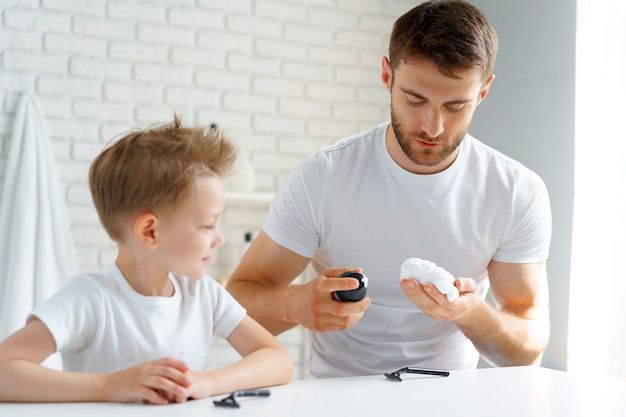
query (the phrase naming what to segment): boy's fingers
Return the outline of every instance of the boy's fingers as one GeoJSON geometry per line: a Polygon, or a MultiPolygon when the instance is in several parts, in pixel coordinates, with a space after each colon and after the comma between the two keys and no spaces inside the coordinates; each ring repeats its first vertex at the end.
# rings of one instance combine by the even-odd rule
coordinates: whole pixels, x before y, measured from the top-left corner
{"type": "Polygon", "coordinates": [[[166,357],[154,361],[155,364],[158,364],[170,366],[175,368],[183,372],[185,372],[189,370],[189,368],[187,364],[183,361],[174,358],[166,357]]]}

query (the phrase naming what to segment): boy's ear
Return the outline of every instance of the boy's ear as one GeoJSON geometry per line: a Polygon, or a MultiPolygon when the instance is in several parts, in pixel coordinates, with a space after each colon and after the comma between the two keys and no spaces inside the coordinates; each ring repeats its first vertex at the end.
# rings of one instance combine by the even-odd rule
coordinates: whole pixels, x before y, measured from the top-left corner
{"type": "Polygon", "coordinates": [[[137,216],[133,224],[133,234],[137,241],[147,249],[155,249],[157,246],[157,234],[156,230],[158,222],[157,217],[151,212],[144,212],[137,216]]]}

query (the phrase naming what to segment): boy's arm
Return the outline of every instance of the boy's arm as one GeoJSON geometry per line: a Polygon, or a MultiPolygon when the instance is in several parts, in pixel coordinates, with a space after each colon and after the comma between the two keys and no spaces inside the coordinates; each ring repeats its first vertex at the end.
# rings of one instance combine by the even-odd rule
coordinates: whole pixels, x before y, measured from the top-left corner
{"type": "Polygon", "coordinates": [[[237,352],[241,355],[242,359],[229,366],[201,373],[191,373],[192,383],[188,390],[187,397],[177,396],[175,401],[182,402],[189,398],[202,398],[243,389],[250,389],[285,384],[291,380],[293,375],[293,362],[289,353],[273,335],[247,315],[226,339],[237,352]]]}
{"type": "Polygon", "coordinates": [[[131,402],[137,400],[158,404],[168,403],[167,395],[179,395],[185,391],[188,384],[187,368],[185,364],[177,360],[166,358],[150,362],[110,374],[100,374],[58,371],[41,366],[40,363],[56,350],[56,343],[48,328],[36,317],[23,328],[12,335],[0,344],[0,401],[27,402],[61,402],[106,401],[131,402]]]}

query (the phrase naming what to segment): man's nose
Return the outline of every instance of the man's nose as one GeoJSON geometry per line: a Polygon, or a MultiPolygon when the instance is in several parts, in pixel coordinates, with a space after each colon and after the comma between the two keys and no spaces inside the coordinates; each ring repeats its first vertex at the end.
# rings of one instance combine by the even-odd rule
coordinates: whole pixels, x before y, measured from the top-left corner
{"type": "Polygon", "coordinates": [[[442,134],[444,129],[443,122],[443,118],[441,114],[438,110],[432,110],[428,111],[422,121],[422,130],[432,138],[434,138],[442,134]]]}

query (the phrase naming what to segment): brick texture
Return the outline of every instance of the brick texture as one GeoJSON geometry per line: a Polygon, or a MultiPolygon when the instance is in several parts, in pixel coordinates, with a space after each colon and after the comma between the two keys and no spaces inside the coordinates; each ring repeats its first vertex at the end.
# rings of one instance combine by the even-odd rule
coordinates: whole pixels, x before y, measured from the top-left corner
{"type": "MultiPolygon", "coordinates": [[[[387,120],[389,99],[380,80],[380,65],[394,18],[416,4],[413,0],[136,0],[44,0],[0,1],[0,199],[12,197],[2,194],[7,155],[17,100],[21,92],[29,88],[39,96],[46,116],[81,270],[94,270],[115,259],[115,247],[101,228],[89,194],[86,176],[92,159],[112,138],[127,130],[169,120],[175,109],[188,125],[216,123],[245,147],[256,174],[255,196],[228,198],[222,227],[227,240],[208,273],[221,280],[228,276],[242,255],[244,233],[260,230],[274,192],[292,168],[309,153],[338,139],[387,120]]],[[[297,328],[281,336],[297,363],[297,377],[305,376],[302,328],[297,328]]],[[[225,364],[237,355],[227,346],[217,343],[211,366],[225,364]]]]}

